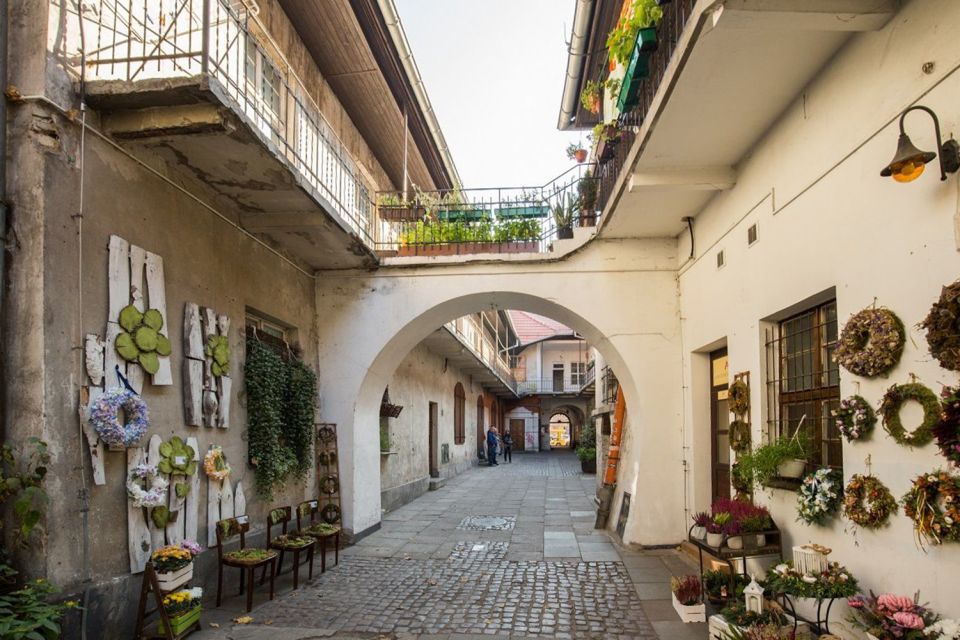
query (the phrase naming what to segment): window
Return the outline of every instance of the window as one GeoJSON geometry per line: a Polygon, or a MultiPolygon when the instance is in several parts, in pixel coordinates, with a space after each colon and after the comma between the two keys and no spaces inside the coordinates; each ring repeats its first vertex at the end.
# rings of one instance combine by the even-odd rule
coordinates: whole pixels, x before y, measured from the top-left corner
{"type": "Polygon", "coordinates": [[[465,441],[465,393],[462,384],[458,382],[455,387],[454,394],[454,440],[455,444],[463,444],[465,441]]]}
{"type": "Polygon", "coordinates": [[[582,362],[573,362],[571,365],[571,384],[578,387],[582,385],[585,379],[586,371],[586,363],[582,362]]]}
{"type": "Polygon", "coordinates": [[[833,300],[788,318],[766,332],[768,409],[768,433],[770,437],[792,437],[801,425],[813,445],[807,457],[812,464],[842,468],[842,451],[841,438],[829,413],[839,405],[839,372],[837,364],[832,361],[832,353],[837,337],[837,321],[836,302],[833,300]]]}
{"type": "Polygon", "coordinates": [[[291,339],[291,330],[275,322],[266,319],[248,311],[245,318],[246,331],[248,336],[255,335],[260,342],[268,346],[284,356],[288,355],[291,343],[296,341],[291,339]]]}

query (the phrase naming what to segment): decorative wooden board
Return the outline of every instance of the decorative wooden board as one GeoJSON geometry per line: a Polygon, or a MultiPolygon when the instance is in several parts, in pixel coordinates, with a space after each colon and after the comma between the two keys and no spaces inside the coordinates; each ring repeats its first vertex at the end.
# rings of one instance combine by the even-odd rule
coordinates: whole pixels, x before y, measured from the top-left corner
{"type": "Polygon", "coordinates": [[[183,535],[186,540],[198,541],[198,525],[200,494],[200,476],[202,472],[202,467],[199,454],[199,446],[195,437],[190,437],[186,439],[186,444],[194,449],[194,461],[197,462],[197,471],[194,475],[190,477],[190,491],[187,496],[185,501],[184,528],[183,535]]]}
{"type": "Polygon", "coordinates": [[[212,358],[206,355],[205,348],[210,338],[217,335],[229,338],[230,318],[225,315],[217,315],[213,309],[186,302],[184,310],[184,363],[183,367],[184,409],[185,421],[189,426],[229,428],[230,402],[232,390],[232,381],[228,375],[214,376],[212,369],[212,358]]]}
{"type": "Polygon", "coordinates": [[[234,489],[230,482],[229,477],[224,481],[218,481],[208,477],[207,525],[208,547],[213,548],[216,544],[216,523],[220,520],[246,514],[246,500],[241,482],[237,482],[234,489]]]}
{"type": "Polygon", "coordinates": [[[94,485],[106,485],[106,480],[104,466],[104,460],[106,452],[106,448],[89,421],[90,405],[103,394],[103,390],[98,387],[81,386],[78,406],[80,421],[90,450],[92,474],[94,485]]]}
{"type": "MultiPolygon", "coordinates": [[[[165,530],[155,526],[148,510],[144,510],[147,524],[150,531],[151,540],[153,549],[158,549],[165,545],[165,530]]],[[[155,466],[160,462],[161,458],[159,451],[162,440],[159,435],[154,434],[150,439],[148,449],[148,463],[155,466]]]]}
{"type": "MultiPolygon", "coordinates": [[[[127,502],[128,510],[128,548],[131,573],[141,573],[150,557],[152,546],[152,536],[144,517],[145,508],[135,506],[128,498],[127,502]]],[[[127,450],[127,476],[136,465],[145,462],[144,452],[142,448],[132,448],[127,450]]]]}

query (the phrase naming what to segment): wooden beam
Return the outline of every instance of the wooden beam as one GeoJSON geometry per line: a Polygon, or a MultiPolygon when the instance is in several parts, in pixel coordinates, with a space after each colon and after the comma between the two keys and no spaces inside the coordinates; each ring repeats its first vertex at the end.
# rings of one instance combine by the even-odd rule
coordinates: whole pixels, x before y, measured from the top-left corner
{"type": "Polygon", "coordinates": [[[736,173],[732,167],[703,167],[697,168],[671,169],[651,171],[639,171],[631,174],[628,185],[628,191],[632,193],[646,190],[669,191],[706,191],[729,190],[736,184],[736,173]]]}
{"type": "Polygon", "coordinates": [[[898,8],[898,0],[727,0],[717,11],[715,18],[717,26],[725,28],[767,30],[860,32],[878,30],[884,27],[895,14],[898,8]]]}

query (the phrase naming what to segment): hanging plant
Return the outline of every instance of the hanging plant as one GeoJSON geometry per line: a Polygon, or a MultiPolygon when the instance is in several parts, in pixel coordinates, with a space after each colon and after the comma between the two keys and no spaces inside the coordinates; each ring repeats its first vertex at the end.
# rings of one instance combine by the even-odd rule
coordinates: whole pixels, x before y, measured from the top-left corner
{"type": "Polygon", "coordinates": [[[904,508],[904,514],[913,521],[918,544],[922,547],[924,542],[936,545],[946,542],[960,542],[960,476],[954,476],[944,471],[940,470],[918,476],[914,481],[912,487],[901,500],[904,508]]]}
{"type": "Polygon", "coordinates": [[[736,416],[741,417],[749,412],[750,404],[750,393],[749,386],[741,379],[733,382],[730,386],[728,392],[729,409],[736,416]]]}
{"type": "Polygon", "coordinates": [[[938,423],[932,430],[941,454],[955,465],[960,466],[960,387],[945,387],[941,394],[941,414],[938,423]]]}
{"type": "Polygon", "coordinates": [[[905,332],[902,322],[891,310],[883,308],[867,308],[853,315],[843,328],[833,356],[833,360],[852,373],[869,378],[887,374],[899,361],[905,344],[905,332]]]}
{"type": "Polygon", "coordinates": [[[163,326],[163,316],[157,309],[150,309],[142,313],[133,305],[129,305],[120,312],[118,321],[123,330],[115,339],[114,345],[118,354],[126,361],[138,363],[149,374],[155,374],[159,369],[159,357],[172,354],[172,347],[168,338],[160,332],[163,326]]]}
{"type": "Polygon", "coordinates": [[[316,393],[316,378],[312,370],[299,360],[285,361],[273,350],[251,337],[246,342],[246,359],[244,370],[247,399],[248,441],[250,463],[255,467],[257,492],[263,499],[272,499],[273,490],[284,483],[291,475],[304,476],[311,466],[316,393]]]}
{"type": "Polygon", "coordinates": [[[168,481],[160,475],[156,466],[145,464],[138,464],[129,471],[126,487],[128,495],[135,507],[156,507],[167,504],[168,481]]]}
{"type": "Polygon", "coordinates": [[[751,434],[750,425],[739,419],[732,422],[729,426],[730,448],[737,453],[744,453],[750,451],[751,441],[751,434]]]}
{"type": "Polygon", "coordinates": [[[216,377],[220,377],[229,373],[229,359],[230,353],[229,344],[227,336],[219,335],[210,335],[205,348],[205,355],[212,360],[211,367],[212,374],[216,377]]]}
{"type": "Polygon", "coordinates": [[[633,52],[640,29],[658,25],[663,17],[663,11],[657,0],[632,0],[629,7],[619,20],[616,26],[608,35],[606,43],[610,60],[615,63],[627,65],[633,52]]]}
{"type": "Polygon", "coordinates": [[[926,337],[930,353],[944,368],[954,371],[960,371],[960,279],[943,288],[939,300],[933,304],[926,318],[918,325],[926,330],[926,337]]]}
{"type": "Polygon", "coordinates": [[[588,80],[584,88],[581,93],[580,98],[581,103],[584,108],[591,113],[595,114],[599,114],[601,106],[601,84],[593,80],[588,80]]]}
{"type": "Polygon", "coordinates": [[[104,393],[91,405],[89,421],[101,440],[109,446],[122,448],[136,446],[149,427],[149,418],[147,406],[140,396],[125,388],[113,388],[104,393]],[[122,410],[127,421],[121,424],[119,416],[122,410]]]}
{"type": "Polygon", "coordinates": [[[880,409],[884,427],[893,439],[900,444],[912,447],[921,447],[930,442],[933,436],[932,429],[938,424],[940,417],[940,406],[935,394],[931,390],[919,383],[909,383],[900,385],[894,385],[889,388],[883,398],[880,409]],[[904,403],[911,400],[921,403],[924,414],[923,422],[911,432],[907,432],[900,418],[900,411],[904,403]]]}
{"type": "Polygon", "coordinates": [[[836,513],[840,506],[843,493],[842,486],[842,473],[835,469],[823,468],[807,475],[804,479],[799,491],[797,505],[798,519],[809,524],[813,524],[822,526],[836,513]]]}
{"type": "Polygon", "coordinates": [[[227,478],[231,472],[231,468],[225,457],[222,448],[218,445],[212,445],[204,457],[203,466],[207,476],[215,480],[221,481],[227,478]]]}
{"type": "Polygon", "coordinates": [[[843,504],[844,515],[854,523],[866,529],[877,529],[885,525],[891,515],[896,513],[898,507],[896,500],[885,485],[878,478],[856,474],[848,482],[844,493],[843,504]]]}
{"type": "Polygon", "coordinates": [[[832,410],[831,414],[835,421],[838,431],[850,442],[862,439],[871,433],[876,423],[876,415],[869,403],[862,397],[855,395],[841,400],[837,409],[832,410]]]}

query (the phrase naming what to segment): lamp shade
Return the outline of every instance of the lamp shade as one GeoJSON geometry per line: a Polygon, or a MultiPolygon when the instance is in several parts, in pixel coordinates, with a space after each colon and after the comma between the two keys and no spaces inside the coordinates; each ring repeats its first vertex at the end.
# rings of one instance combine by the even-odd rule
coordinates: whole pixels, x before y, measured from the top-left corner
{"type": "Polygon", "coordinates": [[[905,133],[900,133],[897,150],[893,159],[881,172],[882,177],[891,177],[900,182],[908,182],[918,177],[923,171],[923,166],[936,158],[936,153],[922,151],[916,148],[910,139],[905,133]]]}

